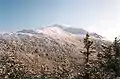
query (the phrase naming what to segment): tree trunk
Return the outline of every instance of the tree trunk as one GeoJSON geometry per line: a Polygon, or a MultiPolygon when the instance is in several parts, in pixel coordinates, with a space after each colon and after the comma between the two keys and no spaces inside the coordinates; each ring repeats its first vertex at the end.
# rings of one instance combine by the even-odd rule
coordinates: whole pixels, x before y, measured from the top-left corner
{"type": "Polygon", "coordinates": [[[86,64],[89,60],[89,46],[87,49],[87,55],[86,58],[87,56],[86,60],[86,64]]]}

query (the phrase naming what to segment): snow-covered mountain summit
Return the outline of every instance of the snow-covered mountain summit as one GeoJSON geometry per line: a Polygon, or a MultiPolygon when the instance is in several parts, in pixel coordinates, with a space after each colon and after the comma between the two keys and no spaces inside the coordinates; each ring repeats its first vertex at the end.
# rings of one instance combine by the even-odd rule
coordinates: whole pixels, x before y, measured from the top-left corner
{"type": "Polygon", "coordinates": [[[44,27],[36,31],[39,33],[42,33],[52,35],[52,34],[61,35],[66,35],[64,34],[69,33],[80,36],[85,36],[85,35],[87,32],[90,33],[90,34],[93,38],[102,39],[104,38],[100,35],[96,33],[91,33],[83,29],[76,28],[63,26],[61,25],[55,24],[55,25],[44,27]]]}
{"type": "MultiPolygon", "coordinates": [[[[72,36],[77,36],[81,38],[83,38],[86,34],[88,31],[87,31],[83,29],[76,28],[64,26],[62,25],[54,24],[54,25],[43,27],[39,28],[41,29],[33,30],[29,29],[31,30],[28,29],[28,30],[23,29],[25,30],[18,31],[14,33],[10,33],[0,34],[4,37],[8,37],[6,38],[14,36],[20,36],[22,35],[27,36],[25,35],[30,36],[37,36],[43,34],[49,36],[53,38],[58,38],[56,39],[63,38],[64,38],[72,36]]],[[[91,36],[92,37],[96,39],[104,39],[102,36],[96,33],[91,33],[89,32],[89,33],[91,36]]]]}

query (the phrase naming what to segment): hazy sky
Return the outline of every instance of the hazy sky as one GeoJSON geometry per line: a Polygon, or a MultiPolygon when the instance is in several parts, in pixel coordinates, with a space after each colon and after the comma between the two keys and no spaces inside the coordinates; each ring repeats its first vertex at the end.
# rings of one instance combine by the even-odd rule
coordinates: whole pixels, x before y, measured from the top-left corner
{"type": "Polygon", "coordinates": [[[6,31],[8,32],[15,31],[23,29],[36,29],[42,26],[50,25],[59,23],[57,24],[69,25],[73,27],[82,28],[92,32],[95,32],[104,36],[105,36],[110,39],[113,39],[115,36],[120,35],[120,0],[0,0],[0,31],[2,32],[6,31]]]}

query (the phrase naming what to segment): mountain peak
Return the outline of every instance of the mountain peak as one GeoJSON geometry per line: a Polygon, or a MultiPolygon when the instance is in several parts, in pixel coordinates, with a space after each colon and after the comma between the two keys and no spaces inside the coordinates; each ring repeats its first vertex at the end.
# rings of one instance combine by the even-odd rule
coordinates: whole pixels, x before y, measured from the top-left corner
{"type": "Polygon", "coordinates": [[[43,27],[37,30],[25,30],[25,29],[17,32],[15,33],[29,34],[33,34],[31,35],[35,34],[44,33],[42,34],[53,35],[51,36],[56,35],[57,35],[61,36],[62,34],[62,36],[66,34],[66,33],[70,33],[75,35],[82,36],[82,37],[86,35],[87,32],[90,33],[91,36],[95,38],[102,39],[104,38],[100,35],[96,33],[91,33],[85,30],[80,28],[68,27],[64,25],[56,24],[53,25],[44,27],[43,27]]]}
{"type": "Polygon", "coordinates": [[[68,27],[66,25],[58,24],[54,24],[47,27],[55,27],[63,29],[68,27]]]}

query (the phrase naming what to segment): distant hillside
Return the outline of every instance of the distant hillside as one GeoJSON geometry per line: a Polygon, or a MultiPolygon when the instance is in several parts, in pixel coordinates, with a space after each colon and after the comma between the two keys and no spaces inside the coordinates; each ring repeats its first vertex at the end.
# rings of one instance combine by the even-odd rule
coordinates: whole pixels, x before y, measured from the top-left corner
{"type": "MultiPolygon", "coordinates": [[[[0,37],[0,62],[1,60],[0,69],[0,70],[5,72],[1,73],[0,74],[0,78],[3,79],[6,77],[16,76],[15,75],[15,74],[22,75],[40,76],[43,75],[51,76],[52,78],[53,79],[70,79],[74,76],[75,76],[79,73],[81,73],[82,75],[83,70],[83,66],[85,62],[85,57],[84,52],[86,51],[84,48],[83,38],[80,37],[76,35],[78,33],[86,34],[85,33],[85,31],[80,29],[77,32],[76,34],[70,33],[72,32],[69,32],[72,28],[54,26],[50,27],[46,27],[38,30],[37,31],[29,30],[17,31],[19,32],[8,34],[1,34],[0,37]]],[[[106,45],[110,44],[110,42],[99,40],[101,39],[93,39],[94,42],[92,48],[92,52],[90,56],[90,61],[95,61],[99,59],[97,59],[97,55],[99,52],[103,53],[102,47],[101,46],[102,44],[106,45]]],[[[19,75],[14,78],[18,79],[19,75]]],[[[73,32],[76,30],[75,28],[73,32]]]]}

